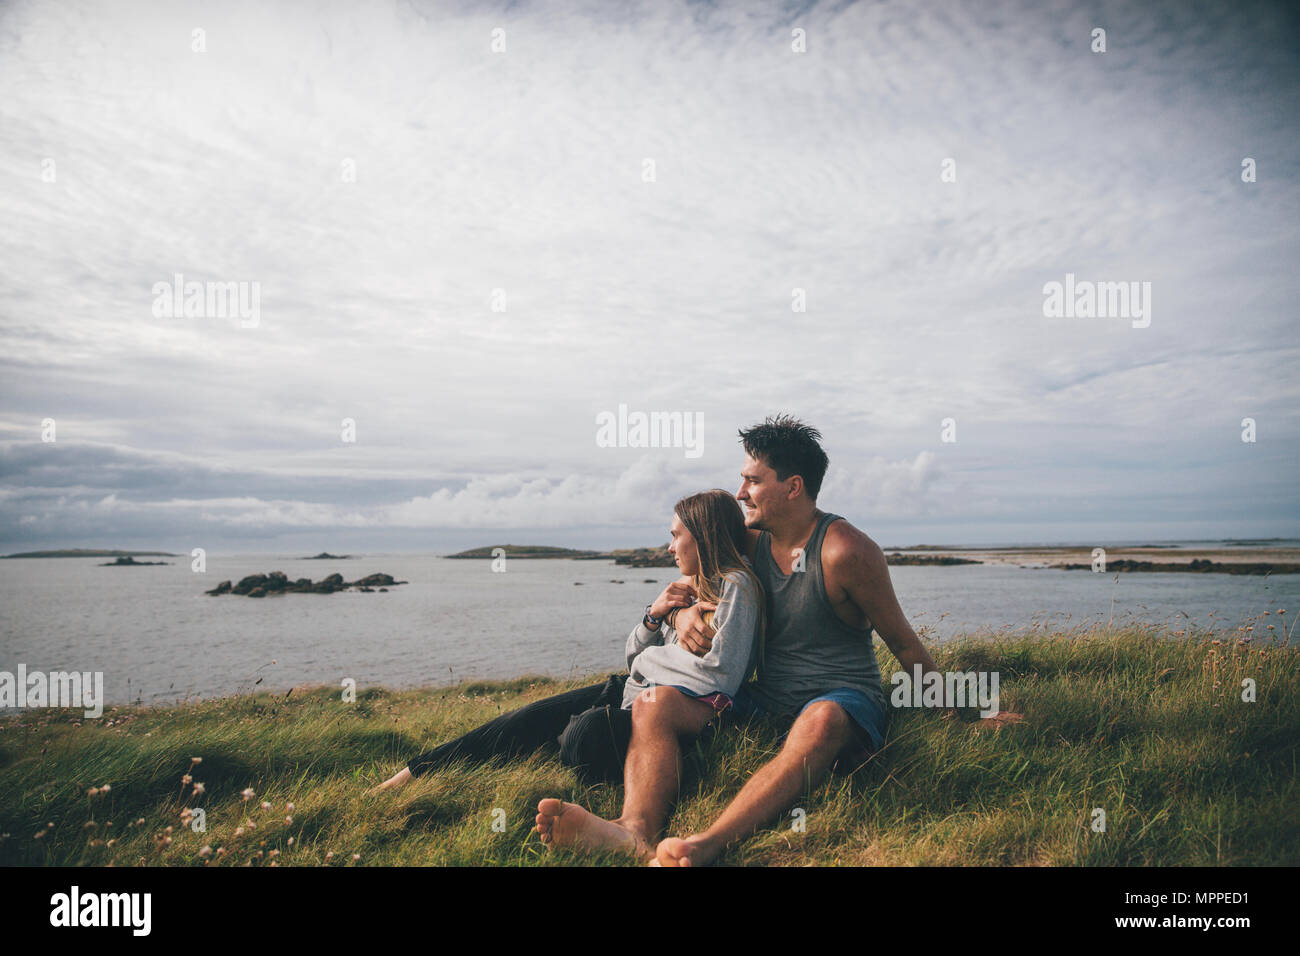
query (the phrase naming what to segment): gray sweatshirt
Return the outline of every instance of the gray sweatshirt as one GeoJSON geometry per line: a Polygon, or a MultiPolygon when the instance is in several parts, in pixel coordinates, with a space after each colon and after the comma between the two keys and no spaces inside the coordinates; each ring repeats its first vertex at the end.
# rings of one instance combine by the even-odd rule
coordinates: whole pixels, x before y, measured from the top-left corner
{"type": "Polygon", "coordinates": [[[712,621],[716,632],[709,651],[702,656],[696,656],[678,644],[676,631],[664,621],[656,632],[639,623],[628,636],[626,651],[630,675],[626,683],[622,707],[629,710],[637,694],[651,686],[680,686],[697,697],[719,692],[733,697],[754,666],[758,649],[757,633],[762,599],[760,592],[747,575],[734,571],[724,575],[724,588],[712,621]]]}

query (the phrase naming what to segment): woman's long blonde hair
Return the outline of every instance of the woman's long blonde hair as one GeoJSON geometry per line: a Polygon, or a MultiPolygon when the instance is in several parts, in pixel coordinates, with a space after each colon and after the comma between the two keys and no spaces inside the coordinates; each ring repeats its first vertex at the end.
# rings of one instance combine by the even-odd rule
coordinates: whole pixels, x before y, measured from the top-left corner
{"type": "MultiPolygon", "coordinates": [[[[749,578],[759,598],[758,630],[755,639],[758,643],[757,659],[761,666],[766,613],[764,592],[760,581],[744,558],[747,542],[747,532],[741,507],[731,493],[721,489],[713,489],[681,498],[674,507],[674,512],[693,537],[697,547],[699,568],[692,582],[698,601],[716,604],[720,601],[725,584],[724,575],[736,570],[749,578]]],[[[704,621],[712,627],[713,612],[705,612],[704,621]]]]}

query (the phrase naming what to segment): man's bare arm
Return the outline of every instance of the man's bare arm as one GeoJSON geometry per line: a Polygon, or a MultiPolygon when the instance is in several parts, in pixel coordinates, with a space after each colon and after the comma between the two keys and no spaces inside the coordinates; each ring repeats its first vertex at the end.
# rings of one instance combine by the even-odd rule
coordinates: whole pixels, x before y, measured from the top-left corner
{"type": "MultiPolygon", "coordinates": [[[[905,672],[911,676],[919,663],[922,675],[939,669],[906,619],[893,589],[885,554],[874,541],[846,521],[836,521],[828,527],[823,548],[823,567],[826,574],[828,591],[833,587],[842,588],[848,599],[862,611],[894,655],[905,672]]],[[[1013,722],[1021,719],[1019,714],[1000,712],[989,719],[998,722],[1013,722]]]]}

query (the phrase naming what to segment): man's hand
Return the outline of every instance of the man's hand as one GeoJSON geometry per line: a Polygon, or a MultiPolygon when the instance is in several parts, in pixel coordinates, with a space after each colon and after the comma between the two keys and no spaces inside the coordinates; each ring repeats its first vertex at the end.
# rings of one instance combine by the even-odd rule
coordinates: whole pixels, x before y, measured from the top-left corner
{"type": "Polygon", "coordinates": [[[715,611],[718,605],[706,602],[700,602],[689,607],[685,607],[677,612],[674,623],[679,644],[697,656],[702,656],[708,652],[711,647],[712,639],[716,633],[715,629],[702,620],[703,611],[715,611]]]}
{"type": "MultiPolygon", "coordinates": [[[[1025,722],[1021,713],[1006,711],[998,711],[986,718],[981,717],[971,720],[969,719],[963,722],[973,723],[982,726],[987,725],[997,727],[1008,724],[1025,722]]],[[[962,719],[956,710],[950,709],[944,713],[943,719],[962,719]]]]}
{"type": "Polygon", "coordinates": [[[1023,715],[1017,712],[1002,711],[998,711],[986,718],[982,718],[979,723],[999,727],[1005,724],[1018,723],[1023,723],[1025,719],[1023,715]]]}
{"type": "Polygon", "coordinates": [[[696,597],[696,592],[690,584],[683,581],[678,581],[669,584],[652,604],[650,610],[651,615],[658,618],[663,618],[674,608],[688,607],[696,597]]]}

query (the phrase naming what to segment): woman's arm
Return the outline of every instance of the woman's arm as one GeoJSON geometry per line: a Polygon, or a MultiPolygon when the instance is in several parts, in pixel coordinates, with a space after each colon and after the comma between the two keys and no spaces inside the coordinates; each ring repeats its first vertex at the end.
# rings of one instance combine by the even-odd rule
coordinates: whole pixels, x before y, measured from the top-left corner
{"type": "MultiPolygon", "coordinates": [[[[666,621],[662,621],[656,629],[645,626],[644,617],[630,633],[625,646],[625,650],[629,671],[636,657],[646,649],[675,639],[675,634],[666,621]]],[[[669,584],[650,606],[649,612],[653,617],[664,618],[671,610],[687,605],[694,599],[695,593],[687,578],[669,584]]]]}
{"type": "Polygon", "coordinates": [[[681,685],[696,694],[723,693],[733,696],[747,677],[754,659],[761,606],[758,589],[748,575],[738,574],[728,575],[714,619],[715,636],[708,652],[698,657],[676,642],[644,648],[635,661],[636,670],[644,682],[662,685],[681,685]]]}
{"type": "Polygon", "coordinates": [[[661,625],[658,631],[652,631],[646,627],[643,622],[639,622],[629,635],[626,643],[625,650],[628,667],[630,671],[634,661],[646,650],[661,643],[665,635],[666,623],[661,625]]]}

